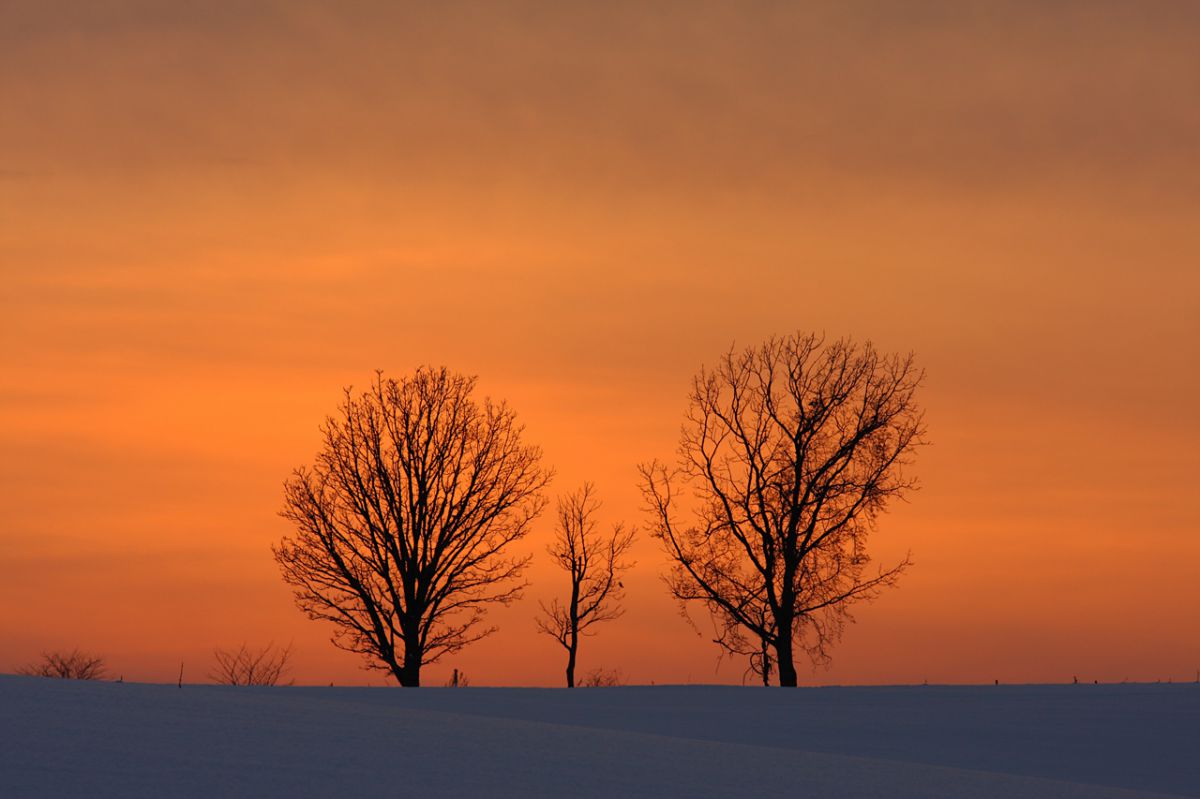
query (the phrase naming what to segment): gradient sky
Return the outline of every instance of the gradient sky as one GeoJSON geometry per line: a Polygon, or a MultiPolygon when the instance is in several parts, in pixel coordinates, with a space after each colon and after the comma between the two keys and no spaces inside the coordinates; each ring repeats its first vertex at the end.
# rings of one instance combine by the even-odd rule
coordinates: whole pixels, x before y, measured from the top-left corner
{"type": "MultiPolygon", "coordinates": [[[[799,329],[873,340],[882,350],[914,351],[929,375],[922,395],[932,444],[919,454],[920,493],[884,518],[873,549],[883,559],[912,550],[915,565],[896,590],[858,612],[828,671],[801,669],[801,683],[1194,679],[1200,661],[1200,155],[1200,6],[1174,2],[684,3],[512,4],[34,2],[8,0],[0,11],[0,672],[52,648],[98,650],[128,680],[203,679],[214,647],[294,641],[300,682],[382,683],[295,609],[269,549],[289,528],[277,515],[287,473],[315,455],[320,420],[335,407],[342,387],[431,362],[480,376],[482,391],[509,400],[557,472],[555,492],[595,481],[609,520],[641,521],[635,464],[673,455],[691,375],[728,347],[799,329]]],[[[585,643],[579,668],[619,667],[631,682],[740,682],[743,670],[685,624],[658,578],[664,557],[643,537],[628,585],[628,614],[585,643]]],[[[538,555],[525,601],[494,614],[500,633],[427,671],[433,685],[458,666],[476,684],[558,684],[564,662],[556,643],[535,633],[532,615],[561,581],[544,554],[553,519],[547,514],[525,549],[538,555]]]]}

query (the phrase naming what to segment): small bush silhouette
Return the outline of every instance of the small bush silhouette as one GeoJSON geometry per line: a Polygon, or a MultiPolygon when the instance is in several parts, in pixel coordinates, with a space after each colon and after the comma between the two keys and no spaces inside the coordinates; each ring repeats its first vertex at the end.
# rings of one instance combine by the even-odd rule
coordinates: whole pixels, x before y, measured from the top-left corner
{"type": "Polygon", "coordinates": [[[56,652],[44,653],[40,661],[19,668],[16,673],[24,675],[63,679],[92,680],[102,680],[108,675],[102,657],[93,655],[74,649],[70,653],[56,652]]]}
{"type": "Polygon", "coordinates": [[[602,668],[598,668],[588,672],[579,682],[581,687],[613,687],[623,685],[623,676],[620,669],[607,670],[602,668]]]}
{"type": "MultiPolygon", "coordinates": [[[[290,669],[290,661],[292,654],[291,645],[279,649],[272,643],[260,650],[251,650],[244,643],[235,651],[218,649],[214,651],[216,666],[209,676],[217,684],[247,686],[277,686],[290,669]]],[[[281,684],[290,685],[295,681],[289,680],[281,684]]]]}

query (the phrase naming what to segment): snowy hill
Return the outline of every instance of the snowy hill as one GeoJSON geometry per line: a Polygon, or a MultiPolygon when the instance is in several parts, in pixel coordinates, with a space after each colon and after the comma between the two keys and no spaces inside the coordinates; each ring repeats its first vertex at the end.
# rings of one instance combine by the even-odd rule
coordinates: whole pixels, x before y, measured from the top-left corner
{"type": "Polygon", "coordinates": [[[312,796],[511,797],[715,797],[748,796],[853,797],[1090,797],[1200,796],[1200,685],[1028,686],[777,689],[688,686],[591,689],[530,689],[239,688],[73,682],[0,675],[0,797],[101,796],[142,797],[312,796]]]}

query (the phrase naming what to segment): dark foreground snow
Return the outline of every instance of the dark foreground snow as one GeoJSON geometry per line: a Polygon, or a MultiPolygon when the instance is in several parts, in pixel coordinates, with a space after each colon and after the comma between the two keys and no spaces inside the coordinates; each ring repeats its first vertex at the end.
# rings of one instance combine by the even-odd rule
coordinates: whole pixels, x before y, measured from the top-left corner
{"type": "Polygon", "coordinates": [[[1028,686],[778,689],[715,687],[642,687],[599,689],[531,689],[235,688],[74,682],[0,676],[0,796],[227,797],[233,796],[576,797],[714,797],[759,796],[828,797],[1069,797],[1200,796],[1200,687],[1196,685],[1028,686]]]}

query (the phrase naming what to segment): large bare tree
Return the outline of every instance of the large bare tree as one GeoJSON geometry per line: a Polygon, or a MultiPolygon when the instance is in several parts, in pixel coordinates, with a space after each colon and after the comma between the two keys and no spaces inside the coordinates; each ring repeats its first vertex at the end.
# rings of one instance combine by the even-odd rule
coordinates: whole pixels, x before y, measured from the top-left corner
{"type": "Polygon", "coordinates": [[[369,667],[389,671],[403,687],[420,685],[420,668],[495,631],[481,624],[491,603],[509,603],[521,594],[520,576],[529,558],[510,554],[511,545],[523,538],[546,502],[541,494],[551,475],[540,467],[541,449],[522,443],[522,429],[506,404],[472,398],[476,380],[441,369],[422,368],[406,379],[384,379],[381,373],[367,391],[346,390],[337,414],[327,418],[322,428],[324,444],[313,466],[298,468],[287,482],[283,515],[295,525],[295,534],[274,547],[275,557],[300,606],[311,618],[335,623],[334,645],[366,656],[369,667]]]}
{"type": "Polygon", "coordinates": [[[575,671],[580,640],[593,625],[618,618],[624,613],[619,601],[624,597],[620,575],[634,564],[623,560],[633,543],[637,531],[618,522],[607,535],[600,530],[594,517],[601,506],[592,483],[585,483],[581,489],[559,499],[557,507],[558,522],[554,539],[547,550],[559,566],[568,573],[570,583],[568,597],[564,602],[555,597],[549,605],[541,604],[543,615],[537,618],[538,629],[556,639],[567,651],[566,681],[568,687],[575,687],[575,671]]]}
{"type": "Polygon", "coordinates": [[[828,659],[828,646],[840,637],[853,603],[875,597],[881,589],[894,584],[909,560],[872,569],[867,552],[868,537],[890,500],[902,498],[916,483],[907,470],[924,433],[922,414],[913,397],[923,377],[910,355],[880,355],[872,346],[796,333],[725,355],[713,369],[702,369],[694,380],[675,469],[656,461],[641,467],[643,491],[653,520],[653,529],[673,563],[667,584],[684,608],[698,602],[709,610],[716,629],[716,642],[729,652],[749,656],[752,668],[765,677],[775,665],[780,686],[796,686],[795,652],[802,649],[815,663],[828,659]]]}

